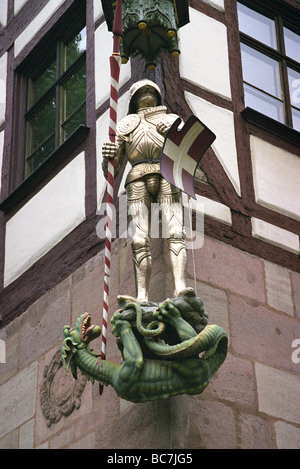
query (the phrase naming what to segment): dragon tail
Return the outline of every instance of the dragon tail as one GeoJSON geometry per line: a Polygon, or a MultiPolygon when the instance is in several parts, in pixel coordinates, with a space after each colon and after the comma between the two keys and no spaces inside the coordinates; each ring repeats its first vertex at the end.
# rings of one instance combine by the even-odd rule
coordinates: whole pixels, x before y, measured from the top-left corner
{"type": "Polygon", "coordinates": [[[207,358],[213,355],[217,348],[220,340],[225,341],[225,337],[227,345],[227,334],[222,328],[216,325],[209,325],[196,336],[184,341],[179,344],[168,346],[170,345],[162,344],[149,337],[145,338],[145,342],[150,350],[158,355],[168,359],[187,358],[198,355],[205,351],[204,358],[207,358]]]}

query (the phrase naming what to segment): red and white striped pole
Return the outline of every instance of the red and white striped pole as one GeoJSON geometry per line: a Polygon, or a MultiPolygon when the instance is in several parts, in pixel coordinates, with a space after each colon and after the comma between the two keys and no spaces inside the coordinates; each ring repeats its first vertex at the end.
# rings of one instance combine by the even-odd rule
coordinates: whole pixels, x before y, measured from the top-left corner
{"type": "MultiPolygon", "coordinates": [[[[110,281],[111,251],[112,225],[113,209],[112,211],[114,184],[114,159],[109,159],[108,164],[106,214],[106,228],[105,251],[104,289],[103,296],[103,313],[102,334],[101,359],[106,361],[107,322],[108,318],[109,293],[110,281]]],[[[111,85],[110,94],[109,138],[111,142],[115,143],[117,119],[118,93],[121,61],[120,50],[120,39],[122,32],[122,0],[117,0],[115,10],[113,26],[113,53],[110,59],[111,85]]],[[[103,391],[103,387],[101,384],[99,388],[100,396],[103,391]]]]}

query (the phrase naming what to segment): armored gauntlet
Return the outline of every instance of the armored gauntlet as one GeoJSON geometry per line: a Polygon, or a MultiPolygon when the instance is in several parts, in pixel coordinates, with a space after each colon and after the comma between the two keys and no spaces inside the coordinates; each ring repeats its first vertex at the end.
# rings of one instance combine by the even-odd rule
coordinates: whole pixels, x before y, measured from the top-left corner
{"type": "Polygon", "coordinates": [[[108,174],[108,161],[111,159],[115,160],[115,176],[117,176],[118,175],[123,158],[121,153],[120,150],[120,146],[116,143],[108,142],[103,144],[102,149],[102,169],[105,177],[107,180],[108,174]]]}

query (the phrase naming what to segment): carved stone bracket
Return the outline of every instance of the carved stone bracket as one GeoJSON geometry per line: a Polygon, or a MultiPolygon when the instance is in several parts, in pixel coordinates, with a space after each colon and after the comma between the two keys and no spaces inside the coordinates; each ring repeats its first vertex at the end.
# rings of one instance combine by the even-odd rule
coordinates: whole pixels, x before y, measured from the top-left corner
{"type": "Polygon", "coordinates": [[[78,373],[78,379],[74,380],[70,374],[65,371],[62,362],[60,349],[58,350],[53,357],[49,365],[45,367],[43,375],[44,379],[40,391],[40,402],[42,410],[47,422],[47,426],[49,427],[54,423],[59,422],[63,416],[67,416],[71,414],[75,408],[79,409],[81,402],[81,397],[86,384],[87,378],[80,373],[78,373]]]}

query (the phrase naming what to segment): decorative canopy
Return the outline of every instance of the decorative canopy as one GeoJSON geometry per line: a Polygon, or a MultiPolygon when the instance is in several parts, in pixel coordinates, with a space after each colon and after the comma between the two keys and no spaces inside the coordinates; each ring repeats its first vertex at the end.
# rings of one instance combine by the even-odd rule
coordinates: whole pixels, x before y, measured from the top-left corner
{"type": "MultiPolygon", "coordinates": [[[[180,52],[178,48],[177,33],[178,29],[189,22],[188,0],[160,0],[159,2],[154,0],[123,0],[123,28],[120,51],[124,64],[132,56],[138,54],[142,55],[146,60],[150,69],[155,67],[155,59],[162,50],[166,50],[174,57],[178,57],[180,52]]],[[[114,0],[101,0],[104,14],[109,31],[112,31],[112,27],[114,16],[114,0]]]]}

